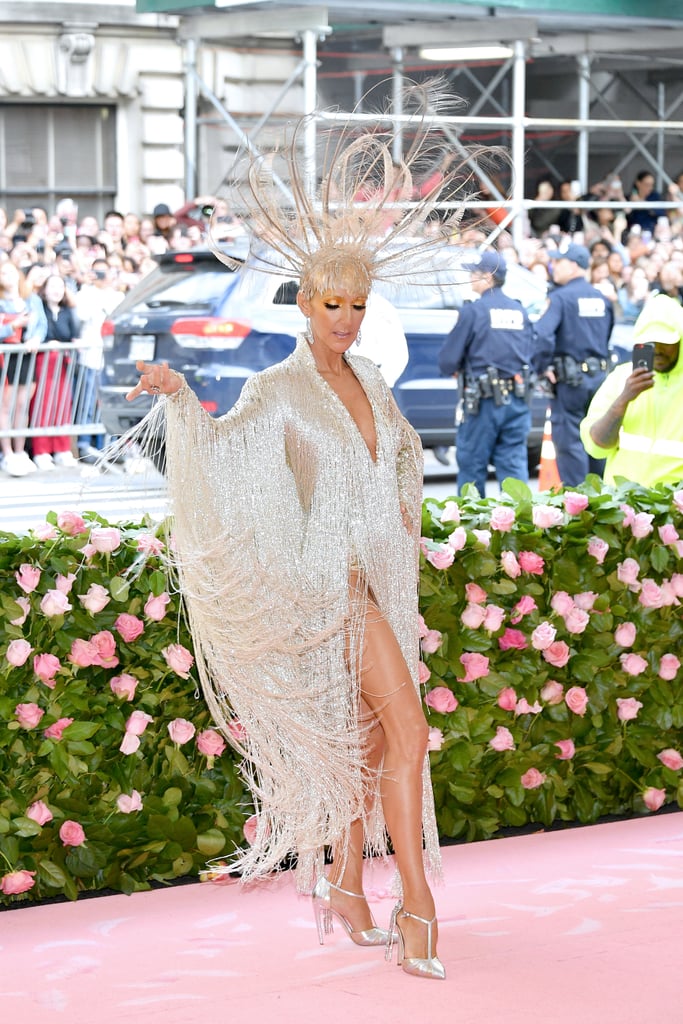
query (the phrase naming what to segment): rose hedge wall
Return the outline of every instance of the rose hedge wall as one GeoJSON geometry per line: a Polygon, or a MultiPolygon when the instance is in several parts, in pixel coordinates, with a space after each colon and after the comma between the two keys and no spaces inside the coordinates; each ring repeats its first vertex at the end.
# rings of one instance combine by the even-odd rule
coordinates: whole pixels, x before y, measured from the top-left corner
{"type": "Polygon", "coordinates": [[[482,499],[472,490],[448,502],[424,501],[421,588],[423,676],[429,710],[432,772],[441,837],[486,838],[502,827],[562,821],[592,822],[602,816],[649,813],[670,802],[683,806],[683,694],[681,601],[683,597],[683,490],[661,486],[650,490],[629,483],[610,489],[594,476],[576,490],[534,494],[519,481],[506,481],[500,499],[482,499]]]}
{"type": "MultiPolygon", "coordinates": [[[[608,814],[648,813],[676,800],[683,807],[683,673],[680,666],[683,566],[683,491],[665,487],[608,489],[595,477],[576,491],[534,495],[518,481],[506,481],[500,499],[480,499],[473,490],[446,502],[424,500],[421,591],[423,663],[434,786],[441,836],[478,840],[504,827],[565,820],[589,822],[608,814]]],[[[166,574],[163,531],[145,522],[110,525],[95,514],[63,513],[21,536],[0,533],[0,904],[106,889],[130,892],[201,872],[209,859],[225,857],[242,842],[251,809],[232,750],[214,729],[197,688],[191,640],[166,574]]]]}

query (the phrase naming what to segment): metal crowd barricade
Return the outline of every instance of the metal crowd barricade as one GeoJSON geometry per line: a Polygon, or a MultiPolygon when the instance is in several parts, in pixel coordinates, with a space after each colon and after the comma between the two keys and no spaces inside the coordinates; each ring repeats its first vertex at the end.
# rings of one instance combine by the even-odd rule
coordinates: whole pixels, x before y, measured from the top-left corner
{"type": "Polygon", "coordinates": [[[105,429],[99,418],[99,404],[96,393],[93,409],[92,388],[97,388],[97,380],[93,381],[92,372],[80,359],[80,352],[92,346],[82,342],[64,343],[53,341],[32,350],[24,344],[0,344],[0,398],[4,414],[0,420],[0,437],[70,436],[104,434],[105,429]],[[26,383],[18,383],[22,376],[26,377],[26,383]]]}

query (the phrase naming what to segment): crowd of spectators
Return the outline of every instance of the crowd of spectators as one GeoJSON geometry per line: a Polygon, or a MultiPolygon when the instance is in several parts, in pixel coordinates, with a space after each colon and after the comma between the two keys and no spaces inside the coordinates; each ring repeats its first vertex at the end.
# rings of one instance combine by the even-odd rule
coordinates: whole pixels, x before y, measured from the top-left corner
{"type": "MultiPolygon", "coordinates": [[[[209,221],[224,239],[239,236],[244,229],[221,201],[212,196],[199,196],[176,211],[159,202],[148,216],[111,209],[99,221],[91,214],[82,215],[73,199],[60,199],[53,213],[39,207],[7,213],[0,207],[0,271],[5,262],[18,270],[18,285],[11,296],[5,293],[0,275],[0,352],[7,352],[9,340],[27,340],[25,331],[29,306],[33,311],[32,341],[78,341],[82,386],[77,409],[64,401],[61,406],[64,423],[77,411],[80,423],[96,423],[97,387],[102,358],[101,326],[127,291],[156,266],[156,257],[170,250],[185,250],[205,245],[209,221]],[[43,317],[36,316],[35,301],[42,305],[43,317]],[[54,281],[55,276],[64,282],[63,294],[54,281]],[[58,316],[58,307],[70,311],[58,316]]],[[[485,247],[493,231],[495,245],[508,263],[517,262],[552,285],[552,260],[570,241],[587,247],[592,257],[586,278],[612,302],[616,327],[633,325],[649,296],[659,292],[683,300],[683,172],[662,196],[655,190],[653,174],[639,171],[627,196],[616,174],[594,185],[587,194],[579,197],[577,182],[554,182],[548,175],[538,182],[534,198],[538,204],[551,201],[606,203],[593,208],[536,206],[528,211],[523,241],[516,249],[510,229],[503,229],[493,200],[482,223],[480,209],[456,223],[453,238],[455,245],[485,247]],[[675,209],[660,209],[656,204],[665,200],[682,203],[675,209]],[[647,209],[632,208],[630,203],[651,203],[647,209]]],[[[77,439],[67,435],[48,439],[1,436],[0,470],[16,475],[94,459],[103,435],[83,433],[77,439]]],[[[0,428],[20,429],[28,417],[27,402],[10,409],[8,392],[20,384],[12,379],[7,354],[0,408],[0,428]]],[[[35,381],[21,381],[21,387],[35,390],[35,381]]],[[[49,378],[52,389],[59,390],[59,383],[49,378]]],[[[33,357],[34,376],[39,362],[33,357]]]]}

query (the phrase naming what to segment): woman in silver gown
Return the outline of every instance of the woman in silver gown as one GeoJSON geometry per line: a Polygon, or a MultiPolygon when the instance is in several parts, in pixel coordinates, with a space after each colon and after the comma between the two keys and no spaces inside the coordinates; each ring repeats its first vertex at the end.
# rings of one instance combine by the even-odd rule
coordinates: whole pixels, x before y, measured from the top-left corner
{"type": "MultiPolygon", "coordinates": [[[[165,417],[167,472],[174,517],[174,550],[204,693],[217,724],[243,754],[242,769],[254,800],[258,822],[254,842],[228,865],[246,880],[270,874],[291,854],[296,855],[298,888],[311,893],[321,942],[335,918],[360,945],[396,945],[404,971],[428,978],[446,977],[437,953],[435,902],[426,876],[440,877],[440,857],[427,753],[428,729],[419,694],[418,580],[423,462],[419,439],[400,412],[376,365],[353,353],[371,288],[386,266],[423,275],[432,255],[448,243],[448,231],[418,232],[441,188],[396,215],[389,241],[374,228],[387,217],[382,198],[395,191],[397,172],[410,180],[417,158],[397,168],[385,136],[355,133],[347,149],[337,144],[333,164],[313,202],[301,181],[294,145],[288,151],[287,179],[295,195],[295,215],[283,221],[281,203],[264,198],[263,162],[248,180],[261,233],[299,279],[298,303],[308,323],[290,358],[249,378],[237,403],[223,418],[211,419],[181,376],[164,365],[139,363],[140,379],[128,398],[147,392],[167,396],[148,416],[165,417]],[[376,927],[363,893],[363,855],[384,853],[394,849],[398,900],[388,930],[376,927]],[[366,173],[375,175],[379,166],[387,182],[359,212],[354,199],[366,173]],[[408,238],[398,256],[388,242],[408,238]],[[329,876],[323,871],[328,851],[333,854],[329,876]]],[[[444,157],[429,146],[430,128],[421,122],[414,127],[413,156],[428,154],[439,167],[444,157]]]]}

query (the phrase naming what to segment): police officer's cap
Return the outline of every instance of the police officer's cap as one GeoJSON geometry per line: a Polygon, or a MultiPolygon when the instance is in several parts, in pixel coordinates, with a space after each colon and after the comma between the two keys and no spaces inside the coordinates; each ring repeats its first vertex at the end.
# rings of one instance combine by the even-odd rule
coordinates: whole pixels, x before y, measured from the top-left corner
{"type": "Polygon", "coordinates": [[[475,259],[462,264],[463,268],[468,271],[494,275],[496,279],[504,279],[507,271],[507,266],[504,257],[497,252],[489,251],[481,252],[475,259]]]}
{"type": "Polygon", "coordinates": [[[563,259],[567,259],[576,264],[583,269],[588,269],[591,259],[589,250],[584,246],[574,243],[570,243],[566,248],[558,253],[555,258],[556,260],[563,259]]]}

